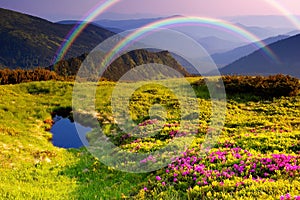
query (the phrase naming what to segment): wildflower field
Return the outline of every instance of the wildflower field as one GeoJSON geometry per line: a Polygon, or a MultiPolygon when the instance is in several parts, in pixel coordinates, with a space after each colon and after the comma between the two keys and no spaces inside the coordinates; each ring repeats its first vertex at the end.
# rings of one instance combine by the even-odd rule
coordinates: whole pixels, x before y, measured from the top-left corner
{"type": "MultiPolygon", "coordinates": [[[[62,149],[52,145],[50,133],[52,114],[64,110],[71,110],[72,104],[72,89],[75,83],[54,81],[22,83],[15,85],[0,85],[0,199],[300,199],[300,99],[299,92],[292,95],[276,96],[269,89],[267,98],[264,92],[255,94],[250,90],[238,93],[231,92],[227,94],[226,115],[224,126],[218,139],[209,151],[202,153],[201,146],[205,139],[206,134],[210,132],[211,100],[207,90],[199,81],[199,77],[187,78],[192,84],[200,110],[196,130],[191,132],[189,128],[183,129],[180,125],[180,115],[178,102],[173,94],[158,86],[148,85],[140,88],[133,94],[129,107],[133,121],[137,123],[139,130],[153,131],[153,127],[158,123],[161,128],[154,136],[138,138],[132,133],[125,133],[119,130],[117,123],[112,115],[110,101],[112,92],[116,83],[104,81],[98,83],[96,97],[96,108],[98,121],[108,138],[116,145],[125,151],[132,152],[153,152],[167,145],[176,137],[191,135],[195,138],[190,145],[169,163],[164,167],[155,171],[143,173],[129,173],[119,171],[113,167],[104,165],[99,158],[95,157],[84,147],[77,149],[62,149]],[[148,108],[157,103],[163,105],[167,111],[167,120],[164,124],[160,124],[159,115],[155,118],[149,118],[148,108]]],[[[140,162],[141,166],[149,164],[157,165],[159,161],[154,157],[150,156],[140,162]]],[[[87,135],[88,140],[94,137],[93,131],[87,135]]],[[[299,87],[294,82],[292,87],[299,87]]]]}

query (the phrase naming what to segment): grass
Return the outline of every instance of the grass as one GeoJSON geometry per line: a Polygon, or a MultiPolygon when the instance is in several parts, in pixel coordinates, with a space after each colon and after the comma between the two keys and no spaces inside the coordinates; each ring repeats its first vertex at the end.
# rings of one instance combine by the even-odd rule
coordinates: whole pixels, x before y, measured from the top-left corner
{"type": "MultiPolygon", "coordinates": [[[[204,187],[196,188],[189,192],[175,184],[170,184],[165,187],[160,186],[154,178],[158,175],[164,177],[164,169],[149,173],[139,174],[121,172],[106,166],[88,152],[85,148],[68,150],[54,147],[51,142],[51,134],[46,131],[51,126],[44,121],[52,118],[51,113],[72,106],[72,93],[73,83],[50,81],[46,82],[37,82],[0,86],[0,199],[119,199],[123,198],[178,199],[193,197],[198,198],[196,194],[201,194],[206,198],[214,198],[213,194],[206,193],[204,187]],[[144,191],[143,187],[148,187],[149,191],[144,191]]],[[[230,95],[228,99],[225,126],[212,152],[228,143],[252,151],[255,155],[262,154],[269,155],[273,153],[296,154],[300,151],[299,143],[300,127],[300,96],[275,98],[271,100],[263,100],[258,97],[246,95],[230,95]]],[[[130,114],[134,121],[139,123],[149,119],[147,110],[155,103],[160,103],[168,110],[169,124],[179,121],[182,114],[178,112],[178,103],[173,93],[159,86],[148,85],[134,92],[129,106],[132,110],[130,114]]],[[[100,82],[97,87],[96,104],[96,110],[99,114],[98,118],[108,133],[115,130],[118,134],[109,136],[117,143],[126,149],[132,150],[136,148],[136,143],[131,142],[135,139],[129,138],[120,143],[120,131],[114,126],[111,114],[112,109],[109,103],[115,82],[100,82]]],[[[199,116],[200,127],[198,132],[205,133],[210,123],[211,103],[205,87],[194,87],[200,111],[199,116]]],[[[282,183],[289,180],[284,190],[279,189],[282,185],[265,185],[274,189],[269,193],[261,185],[249,184],[245,191],[251,193],[249,188],[255,187],[262,190],[267,196],[278,199],[284,192],[289,193],[287,187],[291,187],[290,192],[296,195],[297,183],[292,180],[299,180],[299,174],[294,177],[278,177],[275,183],[282,183]]],[[[162,135],[153,140],[146,139],[138,142],[142,148],[136,151],[150,151],[160,145],[169,143],[168,136],[170,129],[164,128],[162,135]]],[[[192,145],[196,146],[202,143],[205,134],[200,134],[192,145]]],[[[198,78],[189,78],[188,81],[193,82],[198,78]]],[[[235,180],[230,180],[234,184],[239,180],[235,180]]],[[[182,185],[189,183],[182,180],[182,185]]],[[[129,88],[131,83],[127,83],[129,88]]]]}
{"type": "Polygon", "coordinates": [[[120,198],[123,193],[128,193],[132,187],[141,182],[145,175],[128,174],[109,170],[107,167],[96,160],[87,152],[83,149],[75,150],[67,150],[54,147],[49,140],[52,134],[44,130],[50,126],[43,121],[47,119],[51,119],[51,112],[56,109],[71,106],[72,83],[54,82],[34,82],[17,85],[0,86],[1,105],[0,112],[0,133],[1,137],[0,142],[0,199],[107,199],[120,198]]]}

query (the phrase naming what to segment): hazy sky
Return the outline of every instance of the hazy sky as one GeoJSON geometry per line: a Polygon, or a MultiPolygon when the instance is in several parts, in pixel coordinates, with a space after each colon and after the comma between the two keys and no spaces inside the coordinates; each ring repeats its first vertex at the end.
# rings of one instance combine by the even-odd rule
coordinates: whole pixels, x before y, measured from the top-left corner
{"type": "MultiPolygon", "coordinates": [[[[146,16],[151,16],[148,14],[159,16],[165,16],[177,14],[213,17],[245,15],[275,15],[282,14],[269,3],[265,0],[188,0],[122,0],[108,9],[107,12],[121,13],[132,14],[138,13],[143,14],[146,16]]],[[[96,5],[100,0],[0,0],[0,7],[20,11],[45,18],[49,20],[54,21],[65,19],[76,19],[80,18],[96,5]]],[[[287,9],[291,11],[292,14],[300,14],[300,0],[267,0],[270,2],[277,2],[287,9]]],[[[109,15],[105,15],[106,18],[109,15]]]]}

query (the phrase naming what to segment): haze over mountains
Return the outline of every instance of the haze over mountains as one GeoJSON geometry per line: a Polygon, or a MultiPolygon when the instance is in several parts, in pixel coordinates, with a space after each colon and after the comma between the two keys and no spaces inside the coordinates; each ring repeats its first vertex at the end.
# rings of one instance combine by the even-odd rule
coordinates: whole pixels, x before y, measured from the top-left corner
{"type": "MultiPolygon", "coordinates": [[[[287,16],[279,15],[246,15],[242,16],[234,16],[224,17],[224,19],[230,21],[234,23],[239,23],[243,24],[247,26],[254,26],[265,27],[284,28],[294,28],[295,26],[287,16]]],[[[300,16],[298,15],[296,16],[292,16],[296,19],[300,19],[300,16]]]]}
{"type": "MultiPolygon", "coordinates": [[[[94,23],[110,30],[112,28],[122,30],[127,30],[139,28],[149,23],[165,19],[171,18],[177,16],[172,16],[168,17],[150,18],[138,19],[116,20],[99,20],[92,22],[94,23]]],[[[253,34],[262,39],[276,35],[286,33],[294,29],[295,28],[289,27],[276,27],[276,28],[268,26],[253,26],[255,25],[247,26],[237,22],[236,25],[248,31],[253,34]]],[[[200,36],[196,33],[192,34],[192,30],[196,30],[194,26],[192,29],[186,28],[187,26],[183,28],[178,26],[179,27],[172,28],[175,30],[179,30],[177,31],[188,33],[194,38],[195,36],[199,37],[200,36]]],[[[212,29],[210,30],[206,28],[205,27],[206,31],[201,31],[200,27],[198,27],[198,33],[199,33],[203,34],[202,38],[214,35],[216,35],[216,30],[212,29]]]]}
{"type": "MultiPolygon", "coordinates": [[[[213,54],[211,56],[214,61],[219,68],[221,68],[233,62],[238,59],[250,54],[259,49],[260,47],[258,43],[251,43],[234,49],[223,53],[219,53],[213,54]]],[[[268,45],[273,43],[287,38],[291,36],[289,35],[278,35],[280,36],[271,37],[264,40],[263,41],[264,44],[268,45]]]]}
{"type": "MultiPolygon", "coordinates": [[[[265,75],[269,74],[284,73],[300,77],[299,68],[300,42],[299,35],[289,37],[300,32],[295,30],[278,27],[268,27],[246,26],[239,24],[237,25],[265,40],[264,41],[277,56],[281,62],[276,62],[267,59],[263,51],[254,44],[249,44],[249,41],[243,41],[231,34],[226,34],[213,28],[209,29],[204,27],[190,26],[181,26],[173,27],[174,30],[184,33],[198,41],[207,51],[224,74],[260,74],[265,75]],[[288,33],[281,36],[280,33],[288,33]],[[270,36],[266,40],[266,36],[270,36]]],[[[55,23],[39,18],[0,8],[0,67],[17,68],[15,67],[27,68],[40,66],[46,67],[52,64],[52,60],[61,44],[69,32],[77,21],[71,20],[55,23]]],[[[102,41],[120,31],[136,28],[163,18],[150,18],[148,19],[120,20],[100,20],[88,25],[72,45],[66,56],[68,66],[71,68],[70,59],[78,57],[83,54],[89,53],[94,47],[102,41]]],[[[126,63],[131,63],[139,64],[153,61],[180,69],[182,74],[195,73],[195,70],[184,60],[171,52],[161,51],[163,52],[137,51],[127,55],[126,59],[122,59],[119,63],[121,68],[128,69],[135,66],[130,64],[126,67],[126,63]],[[187,73],[177,62],[186,68],[187,73]],[[135,58],[139,58],[137,62],[135,58]]],[[[118,71],[111,70],[111,73],[118,74],[118,71]]]]}
{"type": "MultiPolygon", "coordinates": [[[[178,31],[185,34],[189,36],[195,40],[205,48],[209,54],[222,53],[244,45],[251,42],[235,35],[228,33],[225,30],[221,31],[216,27],[207,27],[200,24],[196,25],[183,25],[172,26],[172,30],[178,31]]],[[[93,24],[98,25],[112,31],[117,33],[128,30],[136,29],[146,25],[150,23],[166,19],[176,17],[176,16],[165,17],[149,18],[134,19],[118,20],[112,20],[106,19],[93,21],[93,24]]],[[[247,26],[237,23],[235,25],[253,34],[262,40],[267,38],[285,34],[295,29],[291,28],[283,28],[279,27],[277,28],[269,27],[247,26]]],[[[57,22],[64,24],[76,23],[77,21],[69,20],[57,22]]]]}
{"type": "Polygon", "coordinates": [[[255,75],[264,75],[277,74],[281,73],[284,74],[288,74],[296,77],[300,77],[300,33],[299,35],[293,36],[268,45],[271,51],[275,54],[278,59],[278,61],[269,58],[266,54],[262,48],[249,55],[239,59],[236,61],[226,66],[220,70],[222,74],[232,74],[255,75]]]}

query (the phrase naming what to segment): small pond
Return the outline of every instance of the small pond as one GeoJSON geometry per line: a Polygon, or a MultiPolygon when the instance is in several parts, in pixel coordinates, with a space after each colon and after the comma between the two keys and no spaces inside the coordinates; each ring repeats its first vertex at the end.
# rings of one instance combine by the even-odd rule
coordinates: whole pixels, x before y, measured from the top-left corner
{"type": "Polygon", "coordinates": [[[90,127],[86,127],[76,122],[72,122],[69,118],[65,118],[56,115],[53,119],[54,123],[50,131],[52,134],[52,142],[55,146],[65,148],[78,148],[84,146],[88,146],[88,142],[86,138],[86,133],[92,130],[90,127]]]}

